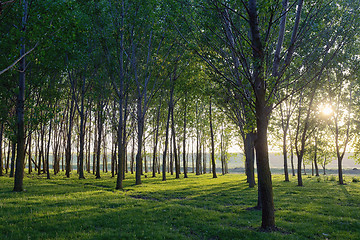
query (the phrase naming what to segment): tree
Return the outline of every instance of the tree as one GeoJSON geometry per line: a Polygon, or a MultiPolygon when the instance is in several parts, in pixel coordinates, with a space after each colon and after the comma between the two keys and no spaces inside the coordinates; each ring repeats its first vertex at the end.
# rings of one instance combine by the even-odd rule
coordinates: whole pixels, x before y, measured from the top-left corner
{"type": "MultiPolygon", "coordinates": [[[[24,190],[23,189],[24,166],[25,152],[25,142],[24,113],[25,91],[25,80],[26,64],[25,57],[20,60],[19,75],[19,91],[17,99],[16,116],[17,114],[17,153],[16,166],[14,187],[13,191],[19,192],[24,190]]],[[[23,10],[23,14],[21,26],[23,33],[25,33],[28,15],[28,9],[29,5],[27,0],[23,0],[22,3],[23,10]]],[[[20,57],[25,55],[25,45],[24,38],[22,38],[20,48],[20,57]]]]}
{"type": "MultiPolygon", "coordinates": [[[[246,3],[242,2],[238,5],[232,2],[226,3],[214,0],[194,5],[189,4],[192,8],[186,9],[193,14],[188,18],[189,26],[186,30],[192,34],[194,40],[189,40],[184,32],[179,29],[182,38],[186,39],[194,52],[218,75],[220,80],[233,86],[239,96],[243,97],[249,107],[254,113],[256,121],[256,136],[255,145],[258,168],[262,206],[262,228],[268,230],[275,229],[273,197],[268,151],[267,138],[269,120],[272,110],[276,107],[285,99],[304,88],[308,83],[317,78],[325,66],[343,45],[347,36],[340,37],[340,33],[335,31],[336,26],[325,26],[329,19],[335,17],[339,18],[341,10],[334,4],[306,4],[301,0],[291,5],[285,0],[280,5],[278,1],[262,1],[250,0],[246,3]],[[308,66],[304,63],[311,59],[323,59],[319,62],[324,65],[317,69],[313,66],[308,66]],[[305,51],[308,47],[315,43],[325,47],[313,52],[305,51]],[[290,85],[292,86],[292,91],[284,97],[279,97],[279,92],[290,85]],[[216,17],[220,17],[221,21],[215,21],[211,25],[208,20],[216,17]],[[317,38],[325,33],[332,38],[317,38]],[[304,74],[312,72],[311,76],[305,80],[304,74]],[[237,56],[238,63],[230,56],[237,56]],[[198,16],[195,21],[190,22],[194,16],[198,16]],[[240,77],[236,75],[236,71],[241,73],[240,77]],[[335,9],[339,11],[334,16],[335,9]],[[234,37],[229,34],[229,28],[234,37]],[[227,59],[233,59],[232,64],[227,59]],[[322,18],[315,18],[321,14],[322,18]]],[[[335,25],[339,24],[346,26],[344,22],[338,21],[335,25]]],[[[345,9],[344,13],[348,14],[345,9]]]]}

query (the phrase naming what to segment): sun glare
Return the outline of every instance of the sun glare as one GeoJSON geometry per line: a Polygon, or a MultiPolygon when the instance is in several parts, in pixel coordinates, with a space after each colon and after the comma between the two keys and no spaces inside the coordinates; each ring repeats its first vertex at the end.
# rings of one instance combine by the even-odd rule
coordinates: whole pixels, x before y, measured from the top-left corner
{"type": "Polygon", "coordinates": [[[325,105],[323,106],[322,106],[321,110],[322,114],[325,114],[323,115],[328,116],[332,114],[333,112],[333,111],[330,105],[325,105]]]}

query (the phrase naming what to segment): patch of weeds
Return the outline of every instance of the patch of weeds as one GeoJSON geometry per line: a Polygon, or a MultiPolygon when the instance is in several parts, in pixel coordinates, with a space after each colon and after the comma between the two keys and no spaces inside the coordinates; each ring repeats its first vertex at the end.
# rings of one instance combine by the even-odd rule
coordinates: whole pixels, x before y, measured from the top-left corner
{"type": "Polygon", "coordinates": [[[336,177],[335,176],[331,176],[329,180],[330,181],[336,181],[336,177]]]}
{"type": "Polygon", "coordinates": [[[360,181],[358,178],[354,177],[352,178],[352,182],[354,182],[355,183],[360,181]]]}

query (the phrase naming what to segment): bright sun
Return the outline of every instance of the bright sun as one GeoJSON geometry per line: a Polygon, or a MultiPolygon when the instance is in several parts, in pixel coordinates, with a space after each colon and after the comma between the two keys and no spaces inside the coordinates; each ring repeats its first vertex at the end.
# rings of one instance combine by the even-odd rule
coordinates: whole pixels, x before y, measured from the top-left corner
{"type": "Polygon", "coordinates": [[[333,112],[333,111],[330,105],[324,105],[323,107],[322,105],[321,111],[324,115],[328,116],[332,114],[333,112]]]}

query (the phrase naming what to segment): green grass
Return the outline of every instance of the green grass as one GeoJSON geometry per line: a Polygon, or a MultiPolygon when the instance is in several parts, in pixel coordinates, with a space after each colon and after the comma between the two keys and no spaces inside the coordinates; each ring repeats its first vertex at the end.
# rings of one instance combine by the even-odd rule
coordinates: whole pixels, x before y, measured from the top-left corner
{"type": "Polygon", "coordinates": [[[284,182],[281,175],[273,175],[274,197],[276,212],[276,223],[281,231],[269,233],[261,232],[259,228],[261,223],[261,212],[246,210],[255,205],[257,200],[257,190],[248,188],[243,175],[233,174],[212,179],[210,174],[199,176],[191,174],[189,179],[175,179],[169,176],[168,181],[162,183],[161,178],[143,178],[143,185],[135,186],[133,176],[128,175],[124,183],[125,191],[114,191],[115,179],[106,174],[102,174],[102,178],[97,180],[91,175],[86,175],[86,180],[77,180],[75,174],[70,180],[61,175],[47,181],[43,176],[31,175],[24,178],[26,192],[12,193],[13,180],[8,177],[0,177],[0,239],[153,239],[352,239],[360,239],[360,183],[349,180],[344,187],[326,178],[304,177],[304,187],[297,187],[295,177],[289,182],[284,182]]]}

